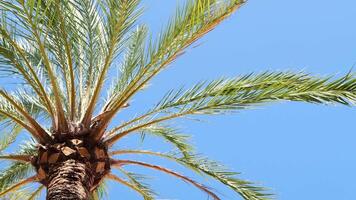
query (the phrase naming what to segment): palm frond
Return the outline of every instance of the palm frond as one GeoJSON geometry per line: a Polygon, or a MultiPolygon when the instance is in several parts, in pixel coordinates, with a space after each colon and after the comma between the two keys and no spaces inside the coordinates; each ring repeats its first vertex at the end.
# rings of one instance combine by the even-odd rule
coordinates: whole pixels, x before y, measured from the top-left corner
{"type": "MultiPolygon", "coordinates": [[[[1,70],[3,72],[9,72],[12,74],[20,74],[27,84],[31,86],[31,87],[39,97],[52,117],[53,115],[53,111],[52,104],[45,90],[45,86],[41,80],[37,71],[35,67],[38,64],[32,62],[30,57],[33,57],[33,52],[26,49],[24,43],[16,40],[16,35],[23,35],[22,31],[17,28],[19,25],[18,23],[13,21],[7,16],[5,11],[3,11],[1,20],[0,35],[1,40],[0,44],[1,70]],[[9,27],[10,25],[11,31],[6,27],[9,27]],[[13,34],[15,37],[12,37],[13,34]]],[[[0,9],[8,10],[6,8],[9,2],[0,2],[0,9]]],[[[16,12],[19,10],[15,8],[16,12]]]]}
{"type": "MultiPolygon", "coordinates": [[[[12,162],[9,167],[6,168],[1,171],[0,176],[0,196],[2,195],[9,194],[10,191],[16,190],[20,187],[28,183],[36,181],[35,180],[35,178],[27,178],[30,176],[35,173],[35,172],[31,163],[27,162],[12,162]]],[[[33,142],[27,142],[22,144],[17,152],[20,155],[32,156],[36,154],[37,152],[35,146],[33,142]]],[[[28,194],[28,190],[20,192],[21,193],[28,194]]],[[[14,196],[11,198],[15,198],[18,196],[14,196]]]]}
{"type": "Polygon", "coordinates": [[[31,162],[31,156],[27,155],[0,155],[0,160],[6,160],[15,161],[28,163],[31,162]]]}
{"type": "Polygon", "coordinates": [[[3,191],[11,185],[18,182],[23,179],[24,179],[34,172],[33,168],[32,168],[31,164],[27,163],[23,163],[17,162],[12,164],[1,172],[0,175],[0,189],[1,193],[3,191]]]}
{"type": "Polygon", "coordinates": [[[185,49],[208,32],[217,26],[221,22],[229,16],[245,2],[241,0],[226,0],[222,1],[212,0],[196,0],[194,1],[188,1],[184,7],[178,9],[174,17],[170,21],[166,29],[159,36],[156,42],[151,42],[149,46],[147,60],[144,65],[126,88],[110,107],[112,111],[113,115],[139,90],[150,80],[176,58],[183,53],[185,49]]]}
{"type": "MultiPolygon", "coordinates": [[[[285,100],[292,101],[299,101],[311,103],[322,104],[339,103],[345,105],[355,104],[356,100],[356,77],[351,73],[339,78],[333,80],[331,77],[323,78],[319,78],[302,73],[280,72],[267,72],[256,75],[251,74],[233,79],[221,79],[205,83],[199,83],[187,90],[180,89],[176,91],[169,91],[163,98],[154,108],[143,115],[125,124],[132,126],[125,130],[123,126],[121,132],[111,137],[107,142],[110,146],[121,138],[134,131],[138,131],[143,128],[169,120],[189,115],[216,114],[221,114],[245,109],[266,103],[285,100]],[[154,118],[158,114],[164,115],[154,118]],[[137,123],[133,127],[132,124],[137,123]]],[[[118,131],[118,129],[113,130],[118,131]]]]}
{"type": "Polygon", "coordinates": [[[7,102],[20,114],[26,119],[32,129],[28,131],[40,142],[50,141],[52,139],[51,138],[43,128],[38,123],[31,115],[28,111],[26,111],[24,106],[15,98],[15,96],[9,94],[3,90],[0,89],[0,96],[4,98],[2,99],[7,102]]]}
{"type": "MultiPolygon", "coordinates": [[[[46,73],[53,91],[55,102],[55,107],[56,115],[52,116],[54,117],[55,129],[60,128],[65,130],[68,127],[65,118],[63,107],[61,103],[61,99],[62,93],[59,87],[56,74],[48,52],[46,48],[47,40],[46,42],[47,37],[46,33],[42,27],[41,27],[39,22],[44,19],[45,15],[41,11],[41,2],[35,4],[34,1],[20,1],[14,2],[2,1],[1,6],[11,13],[17,21],[14,23],[18,24],[22,24],[21,28],[25,29],[19,32],[15,32],[16,37],[23,39],[29,43],[37,47],[40,56],[46,73]]],[[[49,3],[48,6],[52,6],[54,5],[49,3]]]]}
{"type": "Polygon", "coordinates": [[[204,157],[196,155],[190,155],[186,157],[178,157],[174,154],[166,154],[162,153],[143,150],[119,150],[121,151],[116,151],[111,155],[134,154],[142,154],[161,157],[171,160],[180,164],[200,174],[206,175],[212,178],[217,180],[223,184],[228,186],[247,200],[262,200],[269,199],[270,194],[265,193],[267,189],[262,187],[253,186],[253,183],[248,181],[242,180],[235,177],[239,173],[231,172],[218,162],[209,160],[204,157]]]}
{"type": "Polygon", "coordinates": [[[92,199],[90,200],[99,200],[103,199],[108,195],[106,183],[104,182],[103,182],[99,184],[97,188],[93,191],[90,198],[92,199]]]}
{"type": "Polygon", "coordinates": [[[14,143],[17,137],[20,133],[22,131],[22,127],[21,127],[17,125],[13,125],[15,126],[11,128],[10,132],[3,134],[0,139],[0,153],[7,148],[12,144],[14,143]]]}
{"type": "Polygon", "coordinates": [[[134,185],[144,193],[146,194],[143,196],[145,200],[154,200],[156,195],[156,194],[150,187],[147,183],[143,182],[143,181],[147,179],[146,177],[140,174],[129,172],[121,168],[116,168],[122,173],[129,179],[130,183],[134,185]]]}
{"type": "MultiPolygon", "coordinates": [[[[141,134],[145,135],[147,134],[158,137],[162,138],[167,142],[171,144],[177,148],[184,157],[188,158],[193,151],[194,151],[194,147],[188,141],[189,137],[188,135],[180,134],[177,129],[166,126],[149,126],[142,129],[141,130],[141,134]]],[[[114,155],[122,151],[119,150],[111,152],[111,155],[114,155]]]]}
{"type": "Polygon", "coordinates": [[[107,72],[111,65],[118,52],[120,52],[122,48],[123,42],[125,40],[125,36],[131,29],[141,14],[141,10],[137,8],[139,7],[140,0],[134,0],[130,1],[122,0],[118,1],[112,0],[103,1],[103,10],[107,22],[106,26],[108,35],[107,52],[103,66],[101,67],[93,90],[93,94],[87,108],[85,113],[82,119],[82,123],[86,125],[90,122],[95,105],[100,95],[101,89],[105,80],[107,72]],[[108,7],[108,10],[104,9],[108,7]]]}
{"type": "Polygon", "coordinates": [[[150,200],[153,198],[150,198],[146,192],[146,190],[138,187],[135,183],[131,183],[113,174],[108,174],[106,177],[109,179],[113,180],[123,185],[128,187],[133,190],[137,192],[144,197],[145,200],[150,200]]]}
{"type": "Polygon", "coordinates": [[[76,60],[77,71],[80,99],[79,98],[78,117],[82,116],[82,113],[91,99],[96,78],[100,70],[100,66],[104,66],[104,58],[107,53],[106,47],[108,34],[106,33],[104,17],[100,13],[101,8],[98,1],[94,0],[77,0],[70,2],[76,10],[75,14],[73,18],[75,29],[79,32],[79,36],[75,44],[73,44],[76,60]]]}
{"type": "MultiPolygon", "coordinates": [[[[0,147],[0,152],[6,148],[15,141],[16,137],[21,133],[21,131],[25,129],[31,133],[36,134],[35,130],[30,127],[21,113],[19,113],[13,105],[7,100],[0,96],[0,123],[6,126],[2,128],[6,133],[2,134],[1,138],[0,147]]],[[[45,107],[42,106],[32,94],[23,90],[19,90],[14,92],[11,96],[22,108],[25,111],[33,117],[31,118],[38,120],[39,115],[41,117],[41,121],[45,122],[50,116],[45,107]]]]}
{"type": "Polygon", "coordinates": [[[22,180],[16,184],[12,186],[1,192],[0,193],[0,197],[5,195],[16,190],[21,187],[27,184],[37,181],[37,176],[32,176],[32,177],[22,180]]]}
{"type": "Polygon", "coordinates": [[[155,170],[160,171],[167,174],[180,179],[186,182],[191,184],[197,188],[204,192],[210,196],[215,200],[219,200],[221,199],[206,186],[199,183],[185,176],[166,168],[160,166],[147,163],[143,162],[128,160],[112,160],[112,163],[114,167],[121,167],[125,165],[136,165],[155,170]]]}
{"type": "Polygon", "coordinates": [[[66,91],[66,95],[69,102],[68,114],[68,118],[73,122],[76,111],[76,101],[75,70],[73,54],[74,45],[77,40],[77,36],[75,28],[73,24],[73,19],[75,15],[74,10],[71,6],[70,1],[66,0],[62,1],[55,0],[57,1],[45,1],[38,3],[36,12],[43,14],[42,20],[41,18],[40,23],[44,28],[47,33],[48,40],[50,41],[46,47],[54,54],[56,58],[60,65],[61,70],[63,75],[66,91]]]}
{"type": "Polygon", "coordinates": [[[122,95],[122,93],[129,85],[142,69],[140,69],[144,66],[144,62],[145,54],[144,56],[145,48],[145,43],[147,35],[147,28],[144,26],[139,26],[136,31],[132,33],[129,40],[128,47],[125,53],[124,59],[121,64],[119,77],[115,80],[108,93],[108,98],[102,112],[108,111],[111,106],[118,97],[122,95]]]}

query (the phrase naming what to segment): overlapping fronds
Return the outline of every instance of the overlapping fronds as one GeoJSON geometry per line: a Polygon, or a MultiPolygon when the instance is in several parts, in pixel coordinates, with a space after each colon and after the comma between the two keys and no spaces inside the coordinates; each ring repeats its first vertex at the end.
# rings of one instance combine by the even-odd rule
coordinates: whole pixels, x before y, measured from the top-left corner
{"type": "MultiPolygon", "coordinates": [[[[35,199],[39,195],[35,192],[40,193],[36,189],[35,191],[31,191],[27,189],[22,189],[18,191],[24,185],[35,181],[37,179],[34,177],[27,178],[35,173],[33,167],[29,160],[28,161],[18,162],[11,162],[9,167],[3,169],[0,173],[0,195],[6,195],[6,198],[13,199],[22,199],[30,197],[34,197],[31,199],[35,199]]],[[[16,153],[19,157],[23,156],[24,157],[29,156],[36,155],[36,149],[33,142],[28,141],[28,142],[22,144],[16,153]]]]}
{"type": "Polygon", "coordinates": [[[17,162],[30,163],[32,159],[32,157],[36,155],[37,153],[37,149],[33,141],[28,141],[25,143],[20,145],[20,149],[18,150],[16,154],[4,155],[0,154],[0,160],[16,161],[17,162]]]}
{"type": "MultiPolygon", "coordinates": [[[[3,99],[0,99],[8,104],[6,105],[11,107],[11,111],[14,110],[19,116],[23,116],[23,118],[28,122],[26,123],[25,123],[21,121],[21,126],[26,129],[32,134],[34,138],[36,138],[38,142],[44,143],[51,140],[50,136],[47,133],[37,121],[31,116],[30,112],[26,110],[26,108],[22,103],[16,96],[9,94],[3,90],[0,89],[0,95],[3,99]]],[[[9,119],[10,118],[16,122],[20,121],[20,119],[16,119],[16,116],[8,115],[9,119]]],[[[2,114],[6,115],[8,113],[4,112],[2,114]]]]}
{"type": "MultiPolygon", "coordinates": [[[[38,134],[30,125],[25,118],[6,98],[0,97],[0,109],[1,123],[6,126],[2,127],[3,132],[2,137],[0,145],[0,150],[7,148],[11,143],[15,141],[16,137],[24,130],[28,131],[35,136],[38,134]]],[[[13,94],[11,96],[11,100],[15,102],[22,110],[24,112],[28,113],[28,118],[30,115],[33,120],[41,119],[44,123],[49,117],[46,109],[38,100],[34,95],[29,93],[22,90],[18,90],[13,94]]]]}
{"type": "Polygon", "coordinates": [[[245,2],[241,0],[228,0],[224,1],[208,0],[197,0],[195,1],[188,1],[184,7],[178,9],[175,15],[168,24],[166,29],[162,31],[155,42],[151,41],[148,45],[147,59],[143,62],[144,66],[137,65],[138,70],[130,83],[125,89],[124,91],[120,91],[120,96],[110,102],[110,106],[106,109],[112,111],[112,116],[122,107],[126,104],[129,99],[138,91],[144,87],[149,81],[176,58],[183,53],[186,48],[215,27],[223,20],[230,15],[245,2]]]}
{"type": "Polygon", "coordinates": [[[282,72],[266,72],[259,74],[252,74],[232,79],[220,79],[206,83],[206,82],[199,83],[187,90],[181,89],[169,91],[159,102],[154,108],[143,115],[136,118],[113,130],[113,132],[122,130],[117,134],[108,140],[108,144],[112,144],[116,141],[130,133],[161,122],[189,115],[214,114],[221,114],[245,109],[266,103],[285,100],[306,102],[322,104],[338,103],[346,105],[351,105],[356,103],[356,79],[354,75],[350,73],[340,78],[334,79],[331,77],[323,78],[319,78],[302,73],[282,72]]]}
{"type": "Polygon", "coordinates": [[[0,192],[0,197],[5,196],[3,195],[11,194],[22,187],[28,184],[32,183],[36,181],[38,181],[37,176],[37,175],[30,177],[20,181],[17,183],[13,185],[5,190],[0,192]]]}
{"type": "Polygon", "coordinates": [[[31,164],[27,163],[22,163],[18,162],[12,164],[8,167],[3,170],[2,171],[0,174],[0,191],[4,191],[7,188],[13,184],[14,184],[27,177],[34,172],[32,167],[31,164]]]}
{"type": "Polygon", "coordinates": [[[134,0],[130,1],[122,0],[118,1],[112,0],[103,1],[102,6],[105,20],[107,21],[105,28],[108,35],[107,40],[106,49],[107,47],[105,58],[103,64],[99,69],[100,72],[96,78],[95,84],[93,88],[93,93],[90,99],[84,115],[83,114],[82,123],[87,124],[90,122],[95,106],[100,95],[101,89],[102,88],[108,71],[113,61],[117,55],[122,49],[126,39],[125,36],[131,29],[141,14],[141,10],[137,8],[139,6],[140,0],[134,0]]]}
{"type": "Polygon", "coordinates": [[[99,1],[67,0],[63,1],[53,0],[44,0],[40,1],[32,0],[24,1],[10,0],[0,2],[0,8],[2,16],[1,23],[0,47],[1,61],[3,71],[19,75],[40,98],[41,102],[54,120],[55,131],[60,126],[64,132],[67,128],[67,120],[77,121],[82,117],[84,122],[90,120],[109,69],[116,57],[125,47],[126,40],[130,38],[129,33],[142,12],[138,7],[140,0],[128,1],[115,1],[111,0],[99,1]],[[49,97],[49,93],[54,94],[49,97]]]}
{"type": "Polygon", "coordinates": [[[21,24],[21,22],[9,17],[14,13],[18,13],[20,8],[10,2],[2,1],[0,4],[1,15],[0,38],[0,61],[1,65],[0,69],[3,75],[11,75],[23,79],[24,83],[30,87],[38,97],[51,115],[53,116],[53,111],[52,104],[47,94],[46,87],[41,77],[41,73],[38,68],[41,64],[40,59],[37,59],[37,51],[32,46],[32,38],[28,36],[25,30],[27,27],[21,24]],[[20,35],[25,39],[19,39],[20,35]]]}
{"type": "Polygon", "coordinates": [[[120,73],[118,79],[113,81],[114,82],[108,94],[108,98],[104,107],[102,111],[107,111],[111,104],[115,102],[115,101],[129,85],[139,74],[144,66],[145,58],[145,43],[147,35],[147,28],[144,26],[139,26],[135,32],[133,32],[128,44],[128,47],[125,53],[124,59],[120,67],[120,73]]]}

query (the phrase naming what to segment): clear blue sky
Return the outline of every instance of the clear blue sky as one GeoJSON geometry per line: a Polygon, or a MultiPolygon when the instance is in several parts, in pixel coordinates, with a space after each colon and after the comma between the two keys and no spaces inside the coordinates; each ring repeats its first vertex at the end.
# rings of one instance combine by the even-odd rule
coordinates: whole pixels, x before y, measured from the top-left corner
{"type": "MultiPolygon", "coordinates": [[[[317,199],[330,200],[349,200],[356,199],[354,192],[356,185],[356,159],[355,130],[356,109],[339,106],[325,106],[284,102],[246,111],[233,115],[206,118],[206,123],[183,122],[178,125],[191,134],[199,152],[224,163],[231,168],[242,173],[241,177],[258,182],[268,187],[277,195],[277,199],[288,200],[313,200],[317,199]]],[[[170,69],[162,73],[152,84],[151,89],[136,97],[133,104],[139,104],[136,111],[151,104],[170,88],[183,84],[189,85],[200,80],[217,78],[223,76],[230,77],[254,71],[291,69],[296,71],[303,70],[317,75],[342,74],[348,71],[356,62],[356,1],[352,0],[333,1],[329,0],[271,0],[267,1],[251,0],[240,11],[200,41],[201,46],[191,50],[172,65],[170,69]]],[[[156,176],[151,181],[161,194],[160,199],[194,200],[208,198],[199,191],[171,178],[149,171],[143,171],[150,176],[156,176]]],[[[143,20],[151,25],[153,32],[158,31],[169,15],[174,11],[177,1],[173,0],[145,0],[146,12],[143,20]]],[[[110,185],[110,199],[126,199],[135,200],[141,197],[120,186],[110,185]]],[[[233,200],[241,198],[217,183],[210,181],[208,184],[223,194],[223,199],[233,200]]],[[[164,161],[158,163],[168,166],[172,166],[164,161]]],[[[160,143],[152,141],[150,146],[155,145],[160,143]]],[[[136,112],[130,111],[127,116],[136,112]]],[[[129,145],[128,141],[124,145],[129,145]]]]}
{"type": "MultiPolygon", "coordinates": [[[[356,166],[356,133],[355,129],[356,109],[342,106],[325,106],[297,103],[283,102],[232,115],[203,118],[206,122],[198,123],[179,121],[178,125],[187,133],[192,134],[198,151],[225,164],[235,171],[242,172],[240,177],[257,182],[264,186],[271,188],[271,192],[276,194],[277,199],[286,200],[355,200],[356,176],[355,172],[356,166]]],[[[189,51],[152,82],[151,88],[135,97],[131,110],[121,114],[118,121],[144,111],[164,94],[168,90],[184,84],[188,86],[201,80],[236,76],[240,74],[270,70],[303,70],[317,75],[344,74],[356,63],[356,0],[300,0],[296,1],[288,0],[250,0],[240,11],[200,41],[201,45],[189,51]]],[[[138,172],[147,174],[152,178],[151,183],[161,195],[158,199],[183,200],[194,200],[207,199],[206,195],[182,182],[158,173],[134,168],[138,172]]],[[[152,32],[158,32],[177,5],[178,0],[144,0],[146,12],[142,20],[150,25],[152,32]]],[[[138,200],[142,198],[120,185],[109,184],[109,199],[128,200],[138,200]]],[[[216,189],[224,200],[236,200],[241,198],[215,181],[207,181],[208,185],[216,189]]],[[[149,144],[143,146],[155,150],[160,148],[159,140],[148,139],[149,144]]],[[[119,143],[122,147],[133,146],[135,138],[119,143]]],[[[173,168],[171,163],[160,160],[156,162],[173,168]]],[[[177,168],[181,171],[193,176],[190,172],[177,168]]],[[[148,160],[140,156],[137,160],[148,160]]],[[[196,178],[202,182],[206,179],[196,178]]]]}

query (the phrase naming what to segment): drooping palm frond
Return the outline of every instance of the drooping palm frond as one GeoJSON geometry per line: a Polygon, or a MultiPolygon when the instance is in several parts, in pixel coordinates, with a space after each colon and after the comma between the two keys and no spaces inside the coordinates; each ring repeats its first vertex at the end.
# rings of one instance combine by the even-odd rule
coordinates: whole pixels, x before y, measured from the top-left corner
{"type": "Polygon", "coordinates": [[[11,121],[16,124],[27,130],[29,132],[35,136],[39,134],[31,127],[31,126],[26,123],[26,119],[19,113],[17,109],[14,108],[14,107],[8,100],[1,97],[0,98],[0,116],[2,117],[2,121],[4,122],[11,121]]]}
{"type": "Polygon", "coordinates": [[[285,100],[292,101],[299,101],[322,104],[337,103],[348,105],[356,104],[356,79],[354,75],[350,73],[345,76],[333,80],[331,77],[323,78],[318,78],[302,73],[280,72],[266,72],[257,75],[251,74],[233,79],[221,79],[207,83],[199,83],[187,90],[180,89],[168,92],[156,105],[153,109],[142,115],[112,130],[111,132],[122,131],[108,139],[107,143],[111,145],[121,138],[131,133],[161,122],[189,115],[214,114],[221,114],[245,109],[266,103],[285,100]],[[157,114],[162,114],[158,117],[157,118],[157,114]]]}
{"type": "Polygon", "coordinates": [[[158,165],[155,165],[143,162],[130,160],[112,160],[112,163],[114,167],[122,167],[126,165],[136,165],[155,170],[165,173],[172,176],[180,179],[194,186],[207,194],[215,200],[221,200],[219,197],[206,186],[197,182],[194,180],[190,178],[171,170],[158,165]]]}
{"type": "Polygon", "coordinates": [[[248,200],[259,200],[268,199],[269,194],[266,193],[267,189],[262,187],[254,186],[252,182],[251,182],[236,178],[236,175],[240,173],[232,172],[216,161],[212,161],[204,157],[196,155],[191,155],[183,157],[179,157],[175,154],[166,154],[157,152],[142,150],[120,150],[112,152],[112,155],[138,154],[150,155],[168,159],[178,163],[200,174],[209,176],[214,179],[231,188],[245,199],[248,200]]]}
{"type": "Polygon", "coordinates": [[[132,185],[133,185],[138,189],[145,200],[154,200],[156,195],[156,194],[147,183],[143,182],[146,180],[146,177],[143,175],[126,171],[122,168],[116,168],[124,175],[125,175],[132,185]]]}
{"type": "Polygon", "coordinates": [[[115,181],[135,191],[141,195],[146,200],[152,200],[152,199],[149,195],[145,189],[140,188],[140,187],[141,186],[136,183],[130,183],[130,182],[123,179],[113,174],[109,174],[108,173],[107,178],[115,181]]]}
{"type": "MultiPolygon", "coordinates": [[[[7,99],[0,97],[0,115],[1,117],[0,124],[4,125],[2,129],[4,133],[1,134],[0,151],[4,150],[6,148],[13,143],[18,135],[23,131],[29,131],[34,137],[38,134],[29,124],[25,118],[21,115],[7,99]]],[[[21,90],[16,90],[11,96],[12,100],[17,102],[18,105],[22,108],[23,112],[27,112],[33,119],[37,120],[41,120],[42,122],[46,122],[49,117],[48,113],[45,107],[44,107],[37,101],[35,96],[31,96],[31,93],[21,90]]]]}

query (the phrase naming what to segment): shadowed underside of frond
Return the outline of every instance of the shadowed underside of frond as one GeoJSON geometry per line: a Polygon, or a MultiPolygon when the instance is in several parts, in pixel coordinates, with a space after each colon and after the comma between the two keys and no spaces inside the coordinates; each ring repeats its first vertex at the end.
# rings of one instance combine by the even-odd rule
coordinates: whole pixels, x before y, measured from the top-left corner
{"type": "Polygon", "coordinates": [[[3,86],[0,90],[0,126],[11,133],[3,136],[0,146],[0,153],[12,144],[21,131],[29,132],[37,143],[33,145],[22,145],[20,151],[14,154],[1,154],[0,159],[15,162],[0,175],[0,195],[16,191],[25,184],[35,181],[43,184],[32,192],[28,192],[30,199],[35,199],[46,186],[49,200],[70,198],[83,199],[100,199],[104,192],[103,183],[106,179],[110,179],[130,188],[142,195],[145,200],[154,200],[155,194],[142,180],[143,176],[125,170],[132,165],[136,165],[160,171],[191,184],[215,199],[220,199],[208,187],[174,171],[155,164],[113,158],[116,156],[144,154],[168,159],[216,180],[229,187],[246,200],[262,200],[270,198],[264,188],[256,186],[252,183],[235,177],[236,173],[227,170],[219,164],[196,155],[193,148],[188,142],[188,137],[166,123],[178,118],[194,116],[231,113],[267,103],[281,101],[299,101],[318,104],[341,104],[351,106],[356,103],[356,78],[353,72],[340,77],[317,77],[301,72],[266,72],[257,74],[253,73],[233,78],[224,78],[198,83],[189,88],[181,88],[170,91],[148,111],[107,130],[116,115],[124,108],[129,108],[134,95],[147,88],[151,80],[170,65],[194,43],[213,29],[243,5],[245,0],[192,0],[179,7],[166,26],[157,36],[152,36],[147,26],[139,19],[143,11],[141,0],[1,0],[0,5],[0,77],[6,77],[21,84],[21,88],[3,86]],[[112,151],[113,146],[123,138],[136,133],[142,134],[142,140],[147,135],[161,138],[175,148],[176,154],[166,154],[150,151],[121,149],[112,151]],[[125,179],[111,172],[111,167],[117,167],[125,179]],[[32,169],[37,174],[29,178],[32,169]],[[115,69],[119,70],[117,76],[112,75],[115,69]],[[107,98],[102,98],[103,92],[107,92],[107,98]]]}

